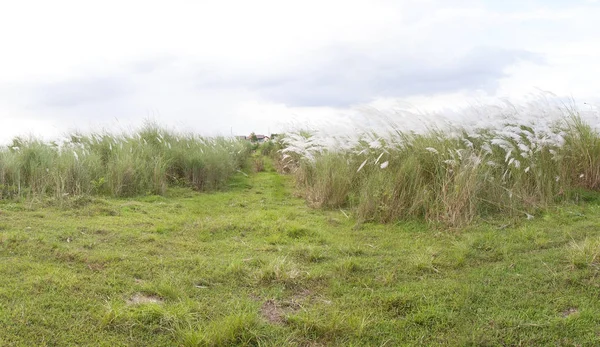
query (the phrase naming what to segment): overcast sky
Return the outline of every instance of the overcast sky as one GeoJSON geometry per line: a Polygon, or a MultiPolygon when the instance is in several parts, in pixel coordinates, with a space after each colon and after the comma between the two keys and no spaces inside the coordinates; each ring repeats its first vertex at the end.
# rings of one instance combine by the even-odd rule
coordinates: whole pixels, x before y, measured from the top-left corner
{"type": "Polygon", "coordinates": [[[584,102],[596,102],[600,81],[600,2],[588,0],[463,0],[339,1],[335,0],[171,1],[63,1],[0,0],[0,141],[28,133],[48,137],[58,136],[69,130],[136,125],[149,118],[168,126],[210,134],[239,134],[276,132],[291,123],[310,119],[343,117],[369,104],[381,108],[411,105],[424,109],[458,106],[481,100],[509,97],[517,100],[541,89],[584,102]]]}

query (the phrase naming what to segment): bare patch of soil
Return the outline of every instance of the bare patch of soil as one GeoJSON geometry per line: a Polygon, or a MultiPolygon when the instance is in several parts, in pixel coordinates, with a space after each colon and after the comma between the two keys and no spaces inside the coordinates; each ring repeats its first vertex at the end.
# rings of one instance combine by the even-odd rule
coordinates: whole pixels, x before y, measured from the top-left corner
{"type": "Polygon", "coordinates": [[[308,299],[312,294],[311,290],[307,289],[301,289],[303,290],[296,291],[292,298],[293,301],[304,301],[308,299]]]}
{"type": "Polygon", "coordinates": [[[260,312],[262,317],[272,324],[281,324],[285,323],[285,316],[290,313],[294,312],[300,309],[300,305],[293,301],[287,302],[279,302],[270,299],[265,301],[261,307],[260,312]]]}
{"type": "Polygon", "coordinates": [[[87,264],[88,269],[92,270],[90,271],[98,272],[104,270],[105,266],[103,263],[96,262],[92,262],[87,264]]]}
{"type": "MultiPolygon", "coordinates": [[[[261,304],[260,312],[261,316],[271,324],[284,324],[286,320],[286,315],[299,311],[306,304],[315,304],[317,303],[322,304],[324,303],[329,304],[332,302],[314,296],[312,291],[308,289],[304,289],[299,291],[298,291],[287,300],[280,300],[268,299],[261,304]]],[[[251,293],[250,298],[255,301],[260,301],[265,300],[251,293]]]]}
{"type": "Polygon", "coordinates": [[[127,301],[127,304],[131,305],[135,305],[149,303],[162,303],[163,301],[160,297],[152,295],[148,295],[139,293],[137,293],[127,301]]]}
{"type": "Polygon", "coordinates": [[[267,300],[261,307],[260,312],[262,317],[266,319],[269,323],[276,324],[280,324],[284,322],[285,313],[281,306],[280,306],[273,300],[267,300]]]}
{"type": "Polygon", "coordinates": [[[564,318],[566,318],[574,314],[577,314],[579,311],[575,308],[569,308],[561,313],[561,316],[564,318]]]}

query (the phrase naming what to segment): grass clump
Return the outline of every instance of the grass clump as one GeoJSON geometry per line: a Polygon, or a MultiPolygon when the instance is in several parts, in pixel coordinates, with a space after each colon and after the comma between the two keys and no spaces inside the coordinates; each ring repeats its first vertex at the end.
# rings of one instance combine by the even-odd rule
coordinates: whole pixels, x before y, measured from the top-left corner
{"type": "Polygon", "coordinates": [[[556,117],[524,119],[518,110],[507,116],[505,108],[487,123],[471,125],[457,124],[441,127],[430,126],[419,131],[404,128],[398,123],[388,120],[376,130],[348,135],[327,135],[318,131],[308,134],[304,131],[288,135],[285,141],[286,146],[282,151],[295,176],[300,192],[312,206],[328,208],[351,208],[362,221],[391,222],[401,220],[420,220],[452,227],[467,225],[477,218],[487,218],[497,215],[530,218],[557,202],[578,199],[581,191],[597,190],[600,186],[600,133],[574,109],[564,107],[555,109],[556,117]]]}
{"type": "Polygon", "coordinates": [[[600,239],[594,239],[586,238],[582,241],[578,242],[571,242],[570,246],[569,259],[570,263],[575,267],[580,268],[587,268],[600,269],[600,239]]]}
{"type": "Polygon", "coordinates": [[[256,314],[248,313],[240,313],[226,316],[220,319],[214,321],[203,329],[183,331],[182,335],[183,345],[187,347],[208,346],[230,346],[234,345],[245,346],[257,345],[258,342],[256,329],[258,325],[258,318],[256,314]]]}
{"type": "Polygon", "coordinates": [[[150,123],[131,133],[117,134],[102,133],[72,134],[60,142],[46,142],[33,138],[15,138],[10,145],[0,149],[0,199],[15,198],[54,197],[60,199],[65,197],[95,194],[123,197],[147,194],[164,195],[168,186],[186,186],[202,191],[214,190],[222,187],[233,174],[243,166],[250,152],[249,145],[245,142],[224,138],[205,138],[194,135],[174,132],[150,123]]]}

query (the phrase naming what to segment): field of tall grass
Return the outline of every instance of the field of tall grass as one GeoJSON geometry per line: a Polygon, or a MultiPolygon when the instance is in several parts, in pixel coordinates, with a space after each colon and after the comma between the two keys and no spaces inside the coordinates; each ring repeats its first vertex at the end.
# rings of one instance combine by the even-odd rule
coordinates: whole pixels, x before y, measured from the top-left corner
{"type": "Polygon", "coordinates": [[[74,134],[54,142],[19,137],[0,149],[0,298],[0,346],[27,345],[265,346],[528,345],[595,345],[600,335],[600,228],[600,154],[599,123],[596,112],[540,102],[529,105],[474,109],[462,118],[404,113],[381,115],[366,112],[355,122],[292,132],[262,144],[223,138],[207,138],[176,132],[151,124],[131,132],[74,134]],[[210,190],[227,187],[214,194],[191,194],[189,189],[210,190]],[[591,203],[571,204],[579,199],[591,203]]]}
{"type": "Polygon", "coordinates": [[[301,194],[314,206],[326,208],[351,208],[362,221],[389,222],[414,219],[450,226],[466,225],[477,218],[487,218],[496,215],[531,218],[539,211],[562,201],[585,199],[587,191],[600,189],[600,139],[598,113],[592,110],[582,111],[573,106],[549,100],[538,100],[518,107],[508,103],[498,106],[475,107],[462,117],[418,114],[406,112],[382,115],[370,114],[370,128],[347,127],[351,132],[331,132],[332,126],[289,133],[285,139],[282,160],[288,170],[293,171],[301,194]]]}
{"type": "Polygon", "coordinates": [[[45,142],[39,139],[19,137],[12,140],[11,144],[0,149],[0,199],[50,197],[60,199],[65,197],[93,194],[122,197],[146,194],[164,194],[168,186],[188,186],[201,191],[218,189],[244,164],[250,152],[249,143],[223,137],[209,138],[175,132],[149,123],[134,131],[117,134],[107,132],[83,134],[74,133],[59,141],[45,142]]]}

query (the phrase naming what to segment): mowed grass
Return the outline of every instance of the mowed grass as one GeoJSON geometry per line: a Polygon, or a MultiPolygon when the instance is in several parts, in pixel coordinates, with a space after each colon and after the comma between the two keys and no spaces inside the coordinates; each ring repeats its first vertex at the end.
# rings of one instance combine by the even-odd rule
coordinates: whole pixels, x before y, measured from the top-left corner
{"type": "Polygon", "coordinates": [[[422,222],[404,222],[396,224],[357,224],[349,211],[310,209],[302,199],[294,196],[292,178],[275,173],[267,162],[266,172],[236,176],[225,191],[204,194],[185,189],[170,189],[165,196],[150,196],[133,199],[73,198],[59,206],[40,203],[2,201],[0,207],[0,346],[46,346],[88,345],[125,346],[334,345],[349,346],[448,345],[594,345],[600,338],[600,206],[594,193],[588,196],[586,205],[562,206],[534,219],[517,223],[495,220],[456,230],[435,229],[422,222]]]}

